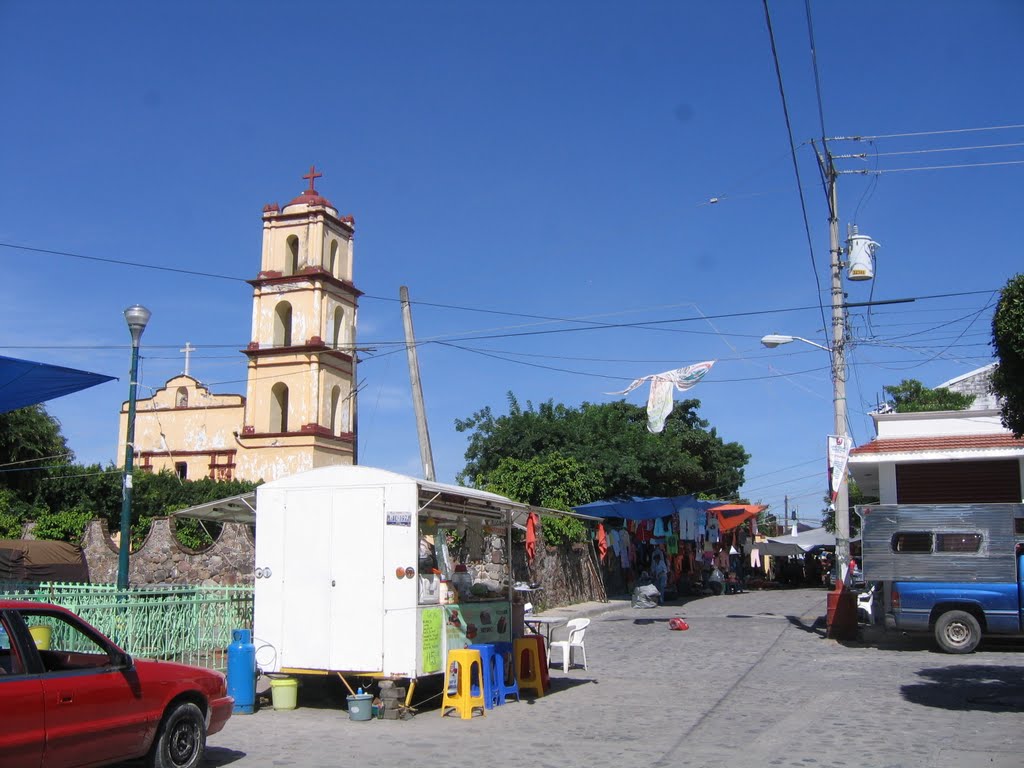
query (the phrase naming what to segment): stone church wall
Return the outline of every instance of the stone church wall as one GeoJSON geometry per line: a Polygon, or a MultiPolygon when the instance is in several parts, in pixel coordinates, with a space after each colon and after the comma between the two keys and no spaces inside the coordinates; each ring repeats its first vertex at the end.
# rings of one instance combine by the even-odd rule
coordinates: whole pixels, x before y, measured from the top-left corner
{"type": "MultiPolygon", "coordinates": [[[[174,535],[172,518],[162,517],[153,519],[149,533],[141,547],[131,553],[129,564],[129,581],[132,586],[177,584],[200,585],[240,585],[252,583],[255,558],[253,527],[238,523],[228,523],[224,525],[220,535],[210,547],[201,551],[192,551],[178,542],[174,535]]],[[[97,519],[90,522],[85,532],[82,545],[86,558],[92,583],[114,583],[117,579],[119,549],[110,536],[106,521],[97,519]]]]}

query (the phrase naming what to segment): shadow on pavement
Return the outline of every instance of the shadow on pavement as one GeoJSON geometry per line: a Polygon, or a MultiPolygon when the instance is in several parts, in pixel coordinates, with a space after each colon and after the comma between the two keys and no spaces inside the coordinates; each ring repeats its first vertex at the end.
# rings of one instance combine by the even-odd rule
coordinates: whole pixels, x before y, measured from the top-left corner
{"type": "Polygon", "coordinates": [[[818,635],[820,637],[824,638],[827,632],[826,617],[822,616],[816,617],[812,623],[808,624],[800,617],[787,614],[786,618],[792,626],[805,632],[818,635]]]}
{"type": "Polygon", "coordinates": [[[956,666],[924,669],[917,672],[926,682],[901,686],[901,692],[905,699],[919,705],[955,710],[970,710],[993,711],[1024,710],[1024,683],[1018,666],[958,665],[956,666]]]}
{"type": "Polygon", "coordinates": [[[205,758],[203,765],[212,768],[229,765],[247,756],[246,753],[236,750],[220,747],[207,747],[205,758]]]}
{"type": "MultiPolygon", "coordinates": [[[[247,757],[247,753],[228,748],[208,746],[205,752],[205,756],[201,765],[205,768],[216,768],[229,765],[247,757]]],[[[111,768],[143,768],[147,762],[145,758],[118,763],[111,768]]]]}

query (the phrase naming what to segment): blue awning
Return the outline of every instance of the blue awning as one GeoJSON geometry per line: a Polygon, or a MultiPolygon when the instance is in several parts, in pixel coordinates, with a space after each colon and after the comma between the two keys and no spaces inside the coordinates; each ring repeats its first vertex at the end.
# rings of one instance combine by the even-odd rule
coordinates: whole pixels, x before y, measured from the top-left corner
{"type": "Polygon", "coordinates": [[[115,379],[115,377],[64,367],[0,356],[0,413],[3,413],[47,401],[115,379]]]}
{"type": "Polygon", "coordinates": [[[573,507],[574,511],[584,514],[607,518],[612,517],[634,520],[645,520],[668,516],[676,512],[692,509],[703,511],[715,506],[721,505],[723,501],[702,500],[690,495],[673,497],[633,497],[626,499],[598,501],[584,505],[573,507]]]}

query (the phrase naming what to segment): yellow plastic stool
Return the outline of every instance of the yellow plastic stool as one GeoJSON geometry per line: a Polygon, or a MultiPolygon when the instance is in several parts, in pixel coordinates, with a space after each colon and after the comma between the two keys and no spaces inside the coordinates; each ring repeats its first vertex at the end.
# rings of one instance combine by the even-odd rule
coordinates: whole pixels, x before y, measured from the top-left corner
{"type": "Polygon", "coordinates": [[[535,691],[538,697],[542,697],[544,693],[540,656],[537,642],[532,638],[519,638],[514,640],[515,669],[520,693],[523,693],[525,689],[531,689],[535,691]],[[524,655],[527,659],[524,665],[524,655]]]}
{"type": "Polygon", "coordinates": [[[448,651],[446,670],[447,669],[441,712],[442,718],[446,715],[448,708],[454,708],[462,719],[472,719],[474,708],[479,708],[482,716],[486,716],[484,690],[482,657],[478,650],[466,649],[458,649],[448,651]],[[456,692],[451,692],[452,667],[455,666],[456,682],[456,692]],[[476,682],[476,692],[472,691],[474,678],[476,682]]]}

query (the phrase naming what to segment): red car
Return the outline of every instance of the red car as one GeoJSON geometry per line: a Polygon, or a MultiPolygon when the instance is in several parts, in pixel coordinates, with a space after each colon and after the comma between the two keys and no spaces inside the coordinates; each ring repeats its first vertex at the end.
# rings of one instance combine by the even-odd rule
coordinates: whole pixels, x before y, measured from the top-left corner
{"type": "Polygon", "coordinates": [[[135,660],[97,630],[66,609],[43,603],[0,600],[0,764],[6,766],[60,768],[81,768],[105,765],[145,756],[151,768],[196,768],[203,760],[207,735],[220,731],[232,713],[233,699],[227,695],[223,673],[169,662],[135,660]]]}

